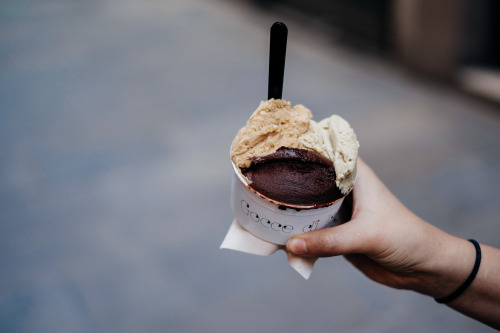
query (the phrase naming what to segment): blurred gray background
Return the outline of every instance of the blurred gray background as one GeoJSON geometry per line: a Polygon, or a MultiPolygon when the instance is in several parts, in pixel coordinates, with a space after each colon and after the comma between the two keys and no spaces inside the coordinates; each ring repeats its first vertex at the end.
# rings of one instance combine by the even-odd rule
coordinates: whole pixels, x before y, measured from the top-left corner
{"type": "Polygon", "coordinates": [[[500,181],[500,111],[495,99],[495,58],[488,62],[484,57],[457,57],[456,36],[445,31],[463,31],[452,17],[452,30],[443,27],[429,34],[428,20],[437,16],[412,17],[411,12],[420,5],[429,10],[429,1],[409,1],[411,9],[388,1],[390,21],[411,26],[399,29],[393,25],[370,25],[370,16],[348,16],[344,21],[323,15],[328,11],[307,10],[291,0],[278,3],[218,0],[133,0],[45,1],[8,0],[0,2],[0,332],[489,332],[493,330],[419,294],[387,288],[370,281],[340,257],[319,260],[310,279],[306,281],[289,267],[283,252],[265,258],[218,249],[233,218],[229,207],[230,167],[228,158],[230,141],[267,93],[269,27],[278,19],[290,28],[283,98],[309,107],[318,120],[336,112],[349,121],[356,131],[361,144],[360,153],[396,195],[418,215],[450,233],[500,247],[500,181]],[[446,42],[426,45],[435,34],[446,42]],[[415,31],[426,31],[430,37],[415,37],[415,31]],[[405,32],[394,38],[392,32],[405,32]]]}

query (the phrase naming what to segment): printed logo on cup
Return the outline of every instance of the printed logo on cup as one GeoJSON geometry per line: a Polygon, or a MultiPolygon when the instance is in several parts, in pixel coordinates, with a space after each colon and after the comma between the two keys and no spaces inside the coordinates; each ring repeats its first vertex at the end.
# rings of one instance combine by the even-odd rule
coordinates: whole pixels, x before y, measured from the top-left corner
{"type": "MultiPolygon", "coordinates": [[[[250,218],[254,223],[259,224],[263,228],[269,228],[277,232],[292,233],[294,229],[293,225],[286,224],[282,225],[282,224],[278,222],[274,222],[267,218],[261,215],[257,212],[252,210],[249,203],[245,200],[241,200],[240,207],[244,215],[250,218]]],[[[300,229],[302,233],[317,230],[320,222],[321,221],[317,219],[308,224],[307,223],[300,229]]],[[[330,215],[329,220],[325,227],[333,226],[334,215],[330,215]]]]}

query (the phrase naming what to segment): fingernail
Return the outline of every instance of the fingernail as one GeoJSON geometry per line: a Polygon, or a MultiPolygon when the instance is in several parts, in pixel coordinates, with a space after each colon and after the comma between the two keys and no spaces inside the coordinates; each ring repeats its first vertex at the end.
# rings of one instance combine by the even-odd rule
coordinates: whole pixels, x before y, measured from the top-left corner
{"type": "Polygon", "coordinates": [[[288,242],[287,246],[290,251],[295,254],[306,254],[307,252],[307,248],[306,243],[304,240],[300,239],[292,239],[288,242]]]}

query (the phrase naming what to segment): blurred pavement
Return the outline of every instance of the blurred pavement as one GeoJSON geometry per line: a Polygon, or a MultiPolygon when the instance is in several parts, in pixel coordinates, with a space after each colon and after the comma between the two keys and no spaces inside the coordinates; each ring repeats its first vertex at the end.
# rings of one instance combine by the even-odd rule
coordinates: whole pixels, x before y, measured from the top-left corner
{"type": "Polygon", "coordinates": [[[342,258],[320,259],[307,282],[287,265],[284,253],[261,257],[218,249],[232,218],[229,203],[230,168],[228,157],[231,139],[266,95],[269,28],[274,21],[283,20],[290,28],[283,98],[308,106],[319,120],[335,112],[346,118],[357,132],[363,157],[403,202],[419,215],[452,234],[500,247],[500,180],[500,108],[463,95],[449,88],[412,77],[390,62],[338,47],[333,40],[316,32],[310,23],[262,11],[244,3],[218,0],[134,0],[46,1],[8,0],[0,3],[0,332],[430,332],[493,332],[491,329],[413,292],[393,290],[369,281],[342,258]]]}

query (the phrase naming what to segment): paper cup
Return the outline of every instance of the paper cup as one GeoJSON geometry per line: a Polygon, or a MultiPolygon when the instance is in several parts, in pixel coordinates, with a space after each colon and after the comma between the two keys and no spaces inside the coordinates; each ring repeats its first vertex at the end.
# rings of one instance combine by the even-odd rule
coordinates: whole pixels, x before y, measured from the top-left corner
{"type": "Polygon", "coordinates": [[[231,198],[231,204],[235,217],[242,227],[254,235],[266,241],[281,245],[285,245],[288,239],[293,236],[302,233],[334,226],[337,214],[343,201],[343,197],[326,206],[320,207],[309,207],[302,209],[290,208],[257,192],[248,186],[247,181],[239,171],[237,167],[232,163],[233,170],[231,198]]]}

